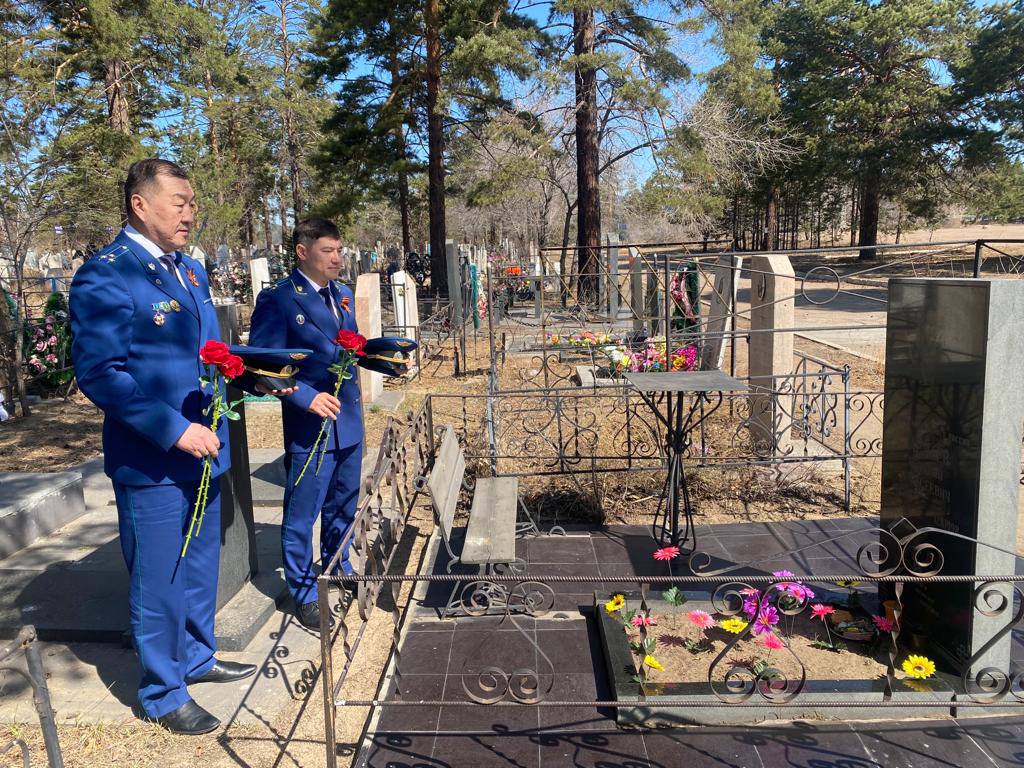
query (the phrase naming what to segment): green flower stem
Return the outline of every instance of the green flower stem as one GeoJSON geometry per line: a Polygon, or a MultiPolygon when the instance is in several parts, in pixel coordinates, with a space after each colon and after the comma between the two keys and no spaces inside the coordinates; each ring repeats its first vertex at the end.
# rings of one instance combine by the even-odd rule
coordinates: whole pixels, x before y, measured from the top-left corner
{"type": "MultiPolygon", "coordinates": [[[[188,531],[181,552],[181,557],[184,557],[193,534],[198,535],[201,529],[202,521],[205,513],[212,470],[210,457],[205,457],[195,505],[192,514],[188,531]]],[[[218,373],[212,372],[211,379],[213,387],[213,398],[212,402],[213,416],[211,430],[216,434],[221,414],[220,377],[218,373]]]]}
{"type": "MultiPolygon", "coordinates": [[[[318,475],[326,450],[326,436],[332,422],[331,418],[324,418],[318,436],[311,449],[296,481],[296,486],[300,483],[313,457],[317,452],[318,448],[321,448],[314,475],[318,475]]],[[[341,353],[341,359],[339,363],[341,368],[337,375],[333,394],[336,399],[344,380],[351,377],[346,374],[353,358],[352,354],[346,351],[341,353]]]]}

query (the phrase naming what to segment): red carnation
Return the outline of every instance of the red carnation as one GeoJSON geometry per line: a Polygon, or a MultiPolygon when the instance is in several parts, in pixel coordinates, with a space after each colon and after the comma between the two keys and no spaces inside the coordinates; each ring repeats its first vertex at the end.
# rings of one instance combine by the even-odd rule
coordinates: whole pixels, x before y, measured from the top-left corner
{"type": "Polygon", "coordinates": [[[244,373],[244,362],[240,356],[229,354],[225,360],[218,365],[219,372],[226,378],[231,379],[236,378],[244,373]]]}
{"type": "Polygon", "coordinates": [[[208,340],[201,349],[199,356],[203,363],[214,365],[220,365],[226,362],[232,356],[227,345],[222,342],[214,340],[208,340]]]}
{"type": "Polygon", "coordinates": [[[343,329],[338,332],[335,342],[336,344],[358,356],[364,356],[363,348],[368,340],[359,333],[343,329]]]}

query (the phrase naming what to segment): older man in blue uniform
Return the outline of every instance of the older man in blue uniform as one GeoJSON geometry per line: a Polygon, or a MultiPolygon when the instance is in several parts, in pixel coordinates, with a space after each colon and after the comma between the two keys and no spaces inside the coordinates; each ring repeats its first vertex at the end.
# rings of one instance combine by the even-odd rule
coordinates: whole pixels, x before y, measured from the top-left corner
{"type": "Polygon", "coordinates": [[[124,192],[128,223],[114,241],[76,271],[70,296],[74,364],[80,389],[105,413],[103,436],[105,471],[112,480],[118,510],[121,546],[129,572],[130,627],[142,671],[139,698],[144,714],[175,733],[196,734],[213,731],[220,722],[190,697],[188,684],[235,681],[253,675],[255,666],[216,659],[214,625],[220,542],[218,476],[229,468],[226,419],[215,434],[204,423],[203,409],[210,403],[210,394],[200,389],[199,350],[207,340],[220,338],[204,266],[181,253],[194,222],[195,196],[184,170],[171,162],[154,158],[135,163],[128,171],[124,192]],[[182,558],[182,544],[206,456],[212,459],[212,476],[204,526],[182,558]]]}
{"type": "MultiPolygon", "coordinates": [[[[334,556],[354,518],[358,500],[362,454],[363,428],[360,392],[356,375],[344,382],[337,398],[332,394],[336,378],[327,368],[336,361],[338,350],[335,340],[340,330],[357,331],[352,290],[337,282],[342,263],[339,230],[325,219],[311,219],[297,223],[292,238],[299,266],[287,278],[259,294],[252,318],[249,341],[253,346],[310,348],[314,353],[300,363],[297,375],[297,392],[282,398],[286,479],[282,528],[282,548],[286,580],[301,624],[319,629],[320,619],[312,538],[313,527],[318,515],[321,519],[320,556],[324,565],[334,556]],[[324,417],[333,420],[322,464],[317,472],[315,458],[299,482],[300,473],[319,434],[324,417]]],[[[344,574],[353,574],[346,547],[341,566],[344,574]]]]}

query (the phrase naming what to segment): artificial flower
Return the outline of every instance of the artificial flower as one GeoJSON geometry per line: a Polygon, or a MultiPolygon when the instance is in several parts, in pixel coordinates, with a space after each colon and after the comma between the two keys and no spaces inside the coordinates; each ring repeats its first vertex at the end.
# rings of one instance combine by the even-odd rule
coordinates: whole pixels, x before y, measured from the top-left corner
{"type": "Polygon", "coordinates": [[[918,655],[910,655],[902,664],[903,671],[910,677],[916,679],[925,679],[932,676],[935,672],[935,663],[926,657],[918,655]]]}
{"type": "Polygon", "coordinates": [[[707,612],[700,610],[694,610],[687,613],[687,618],[694,624],[703,629],[708,629],[715,626],[715,621],[707,612]]]}
{"type": "Polygon", "coordinates": [[[612,614],[622,609],[625,604],[625,597],[621,594],[615,594],[610,600],[605,603],[605,609],[607,613],[612,614]]]}
{"type": "Polygon", "coordinates": [[[838,586],[851,589],[859,586],[861,582],[856,580],[839,580],[834,583],[838,586]]]}
{"type": "Polygon", "coordinates": [[[749,623],[741,619],[733,617],[719,622],[719,626],[729,632],[734,634],[738,634],[744,631],[749,623]]]}
{"type": "Polygon", "coordinates": [[[655,560],[664,561],[673,559],[680,554],[680,549],[676,546],[665,546],[654,551],[653,556],[655,560]]]}
{"type": "Polygon", "coordinates": [[[656,660],[652,655],[649,654],[644,656],[644,665],[656,670],[663,671],[664,669],[661,663],[656,660]]]}
{"type": "Polygon", "coordinates": [[[883,616],[875,615],[871,618],[878,629],[883,632],[891,632],[893,628],[893,621],[883,616]]]}
{"type": "Polygon", "coordinates": [[[785,647],[783,642],[777,635],[770,631],[769,633],[762,635],[762,642],[763,646],[771,650],[778,650],[785,647]]]}
{"type": "Polygon", "coordinates": [[[654,617],[637,614],[638,615],[633,616],[630,622],[633,626],[637,628],[655,625],[656,621],[654,617]]]}
{"type": "Polygon", "coordinates": [[[834,607],[821,604],[815,604],[811,606],[813,618],[817,618],[824,621],[826,616],[833,614],[835,611],[834,607]]]}

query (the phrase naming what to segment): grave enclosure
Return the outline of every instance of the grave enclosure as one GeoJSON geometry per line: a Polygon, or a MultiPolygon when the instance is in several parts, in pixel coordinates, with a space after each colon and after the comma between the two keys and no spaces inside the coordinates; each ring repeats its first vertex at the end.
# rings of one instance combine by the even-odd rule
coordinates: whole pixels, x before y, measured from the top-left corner
{"type": "MultiPolygon", "coordinates": [[[[430,513],[431,493],[423,487],[446,425],[454,426],[469,464],[484,476],[519,478],[521,513],[538,522],[539,534],[517,537],[514,561],[505,568],[448,571],[436,534],[424,568],[414,576],[409,614],[396,618],[393,656],[374,700],[347,696],[348,668],[328,667],[325,686],[329,762],[337,707],[375,706],[364,749],[383,748],[372,733],[388,734],[439,709],[426,734],[463,734],[484,723],[545,728],[556,708],[605,713],[621,725],[747,723],[776,718],[852,719],[1004,714],[1021,705],[1019,600],[1013,541],[1024,414],[1014,413],[981,435],[949,437],[946,445],[903,447],[897,434],[922,436],[918,423],[901,409],[895,349],[949,355],[942,342],[949,326],[908,321],[900,286],[890,285],[885,390],[856,390],[850,368],[798,351],[801,307],[825,304],[860,284],[795,266],[786,255],[649,253],[610,242],[597,310],[561,305],[562,280],[541,255],[512,275],[501,260],[490,266],[488,304],[505,289],[516,296],[495,329],[490,375],[521,371],[521,377],[485,396],[433,393],[408,423],[393,423],[393,440],[379,458],[375,486],[362,505],[352,544],[372,564],[360,585],[357,616],[346,614],[342,636],[356,637],[380,595],[396,587],[395,545],[417,504],[430,513]],[[664,476],[664,435],[646,414],[647,407],[621,377],[599,375],[609,367],[601,347],[641,329],[667,331],[666,348],[685,342],[694,331],[675,326],[667,278],[694,263],[701,282],[699,359],[705,369],[740,367],[750,393],[724,393],[715,416],[731,427],[726,435],[711,422],[694,427],[686,471],[760,467],[782,472],[798,466],[841,466],[843,493],[823,517],[774,523],[697,523],[696,543],[671,562],[656,561],[650,524],[594,525],[543,502],[543,485],[561,480],[599,512],[616,502],[600,490],[617,475],[651,479],[646,487],[657,487],[664,476]],[[866,613],[895,619],[892,628],[871,634],[878,671],[873,677],[837,679],[795,658],[795,673],[774,677],[726,652],[751,636],[718,634],[707,680],[673,688],[671,670],[651,672],[657,683],[640,685],[622,670],[638,658],[625,642],[621,621],[603,606],[613,593],[623,593],[639,616],[670,613],[663,593],[675,585],[697,606],[722,617],[743,615],[738,589],[777,590],[782,569],[830,603],[840,603],[856,592],[866,613]],[[906,493],[908,449],[945,471],[918,467],[921,475],[969,496],[970,461],[981,461],[1001,496],[1001,512],[975,507],[978,526],[950,522],[960,509],[918,515],[906,493]],[[884,467],[881,517],[843,515],[850,502],[851,466],[880,460],[884,467]],[[928,594],[940,594],[954,614],[973,616],[955,653],[944,655],[937,633],[920,624],[928,594]],[[899,670],[908,653],[927,654],[940,668],[928,681],[912,681],[899,670]],[[576,346],[565,340],[582,326],[607,334],[611,340],[576,346]],[[448,671],[426,689],[435,654],[448,654],[448,671]],[[459,641],[463,630],[480,638],[472,647],[459,641]],[[837,587],[837,578],[860,582],[854,589],[837,587]],[[438,618],[442,608],[455,606],[455,618],[438,618]]],[[[989,329],[970,339],[993,370],[1013,374],[1006,357],[1020,359],[1022,338],[1015,325],[1023,285],[1014,281],[966,280],[964,287],[1001,297],[973,327],[989,329]]],[[[909,366],[925,387],[928,368],[917,356],[909,366]]],[[[1013,382],[992,377],[984,386],[1001,392],[1013,382]]],[[[953,305],[971,305],[961,296],[952,296],[953,305]]],[[[358,641],[345,654],[358,658],[358,641]]]]}

